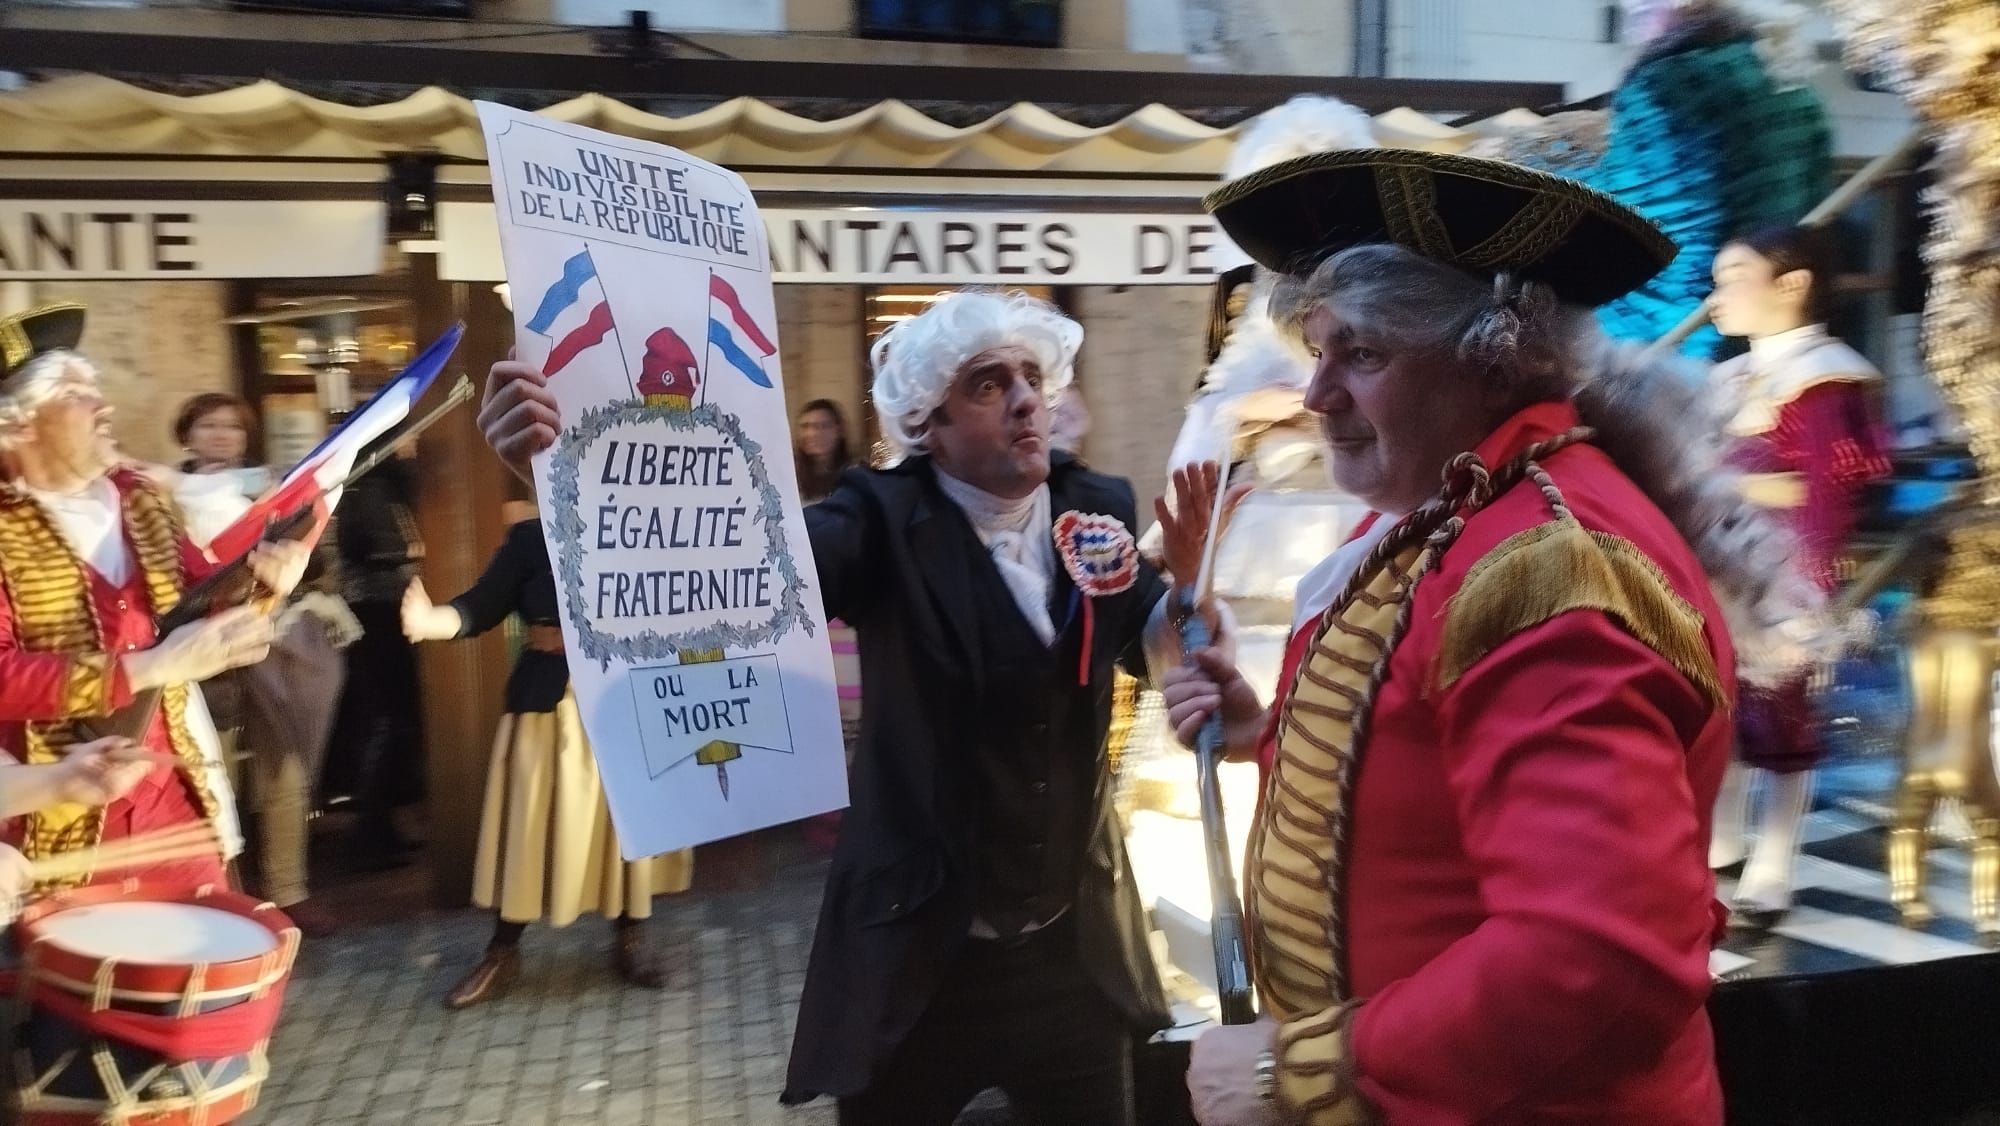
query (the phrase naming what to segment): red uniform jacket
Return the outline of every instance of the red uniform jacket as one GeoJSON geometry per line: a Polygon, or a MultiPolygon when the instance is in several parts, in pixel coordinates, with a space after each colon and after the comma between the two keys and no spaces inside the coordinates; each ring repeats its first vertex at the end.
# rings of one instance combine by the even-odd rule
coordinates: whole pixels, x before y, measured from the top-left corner
{"type": "MultiPolygon", "coordinates": [[[[1634,546],[1701,622],[1691,640],[1713,672],[1707,692],[1608,613],[1575,608],[1511,634],[1440,689],[1436,670],[1450,605],[1473,567],[1511,537],[1550,521],[1552,508],[1533,483],[1522,482],[1471,515],[1459,540],[1414,588],[1411,622],[1372,704],[1372,729],[1350,788],[1340,875],[1346,1003],[1354,1002],[1343,1048],[1363,1097],[1392,1124],[1565,1123],[1713,1126],[1723,1115],[1705,1004],[1710,985],[1708,958],[1720,915],[1705,857],[1712,807],[1730,748],[1735,670],[1722,618],[1694,556],[1664,515],[1596,448],[1573,444],[1542,462],[1581,526],[1634,546]]],[[[1476,451],[1496,469],[1526,446],[1577,424],[1568,404],[1541,404],[1514,417],[1476,451]]],[[[1294,638],[1280,686],[1291,686],[1318,616],[1294,638]]]]}
{"type": "MultiPolygon", "coordinates": [[[[15,591],[32,577],[0,571],[0,749],[19,761],[25,759],[28,723],[108,714],[130,702],[133,694],[114,656],[150,647],[156,639],[146,571],[129,527],[125,531],[135,562],[125,585],[115,586],[70,554],[48,559],[45,566],[65,577],[73,573],[84,584],[101,646],[88,652],[37,652],[22,647],[16,623],[15,591]],[[112,655],[102,694],[85,693],[95,699],[80,699],[76,689],[79,665],[96,653],[112,655]]],[[[204,818],[198,800],[179,768],[161,765],[128,795],[105,809],[102,838],[106,841],[204,818]]],[[[101,873],[103,879],[134,877],[191,886],[223,881],[223,867],[219,856],[212,860],[185,861],[144,870],[101,873]]],[[[214,566],[183,536],[178,541],[178,563],[185,583],[206,575],[214,566]]],[[[150,750],[175,753],[164,708],[144,739],[150,750]]],[[[0,830],[0,839],[19,847],[27,818],[14,818],[0,830]]],[[[134,476],[115,474],[121,497],[142,486],[134,476]]]]}

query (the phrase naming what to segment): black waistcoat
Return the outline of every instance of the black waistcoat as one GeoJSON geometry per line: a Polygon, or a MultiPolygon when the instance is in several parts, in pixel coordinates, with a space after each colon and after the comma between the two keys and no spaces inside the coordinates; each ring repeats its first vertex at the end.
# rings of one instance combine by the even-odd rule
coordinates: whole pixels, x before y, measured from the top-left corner
{"type": "Polygon", "coordinates": [[[1044,646],[1028,624],[990,557],[972,575],[991,677],[1010,688],[1009,697],[1033,704],[991,716],[985,737],[967,741],[975,760],[973,806],[977,816],[976,916],[1004,937],[1048,920],[1068,908],[1078,882],[1098,774],[1091,694],[1076,688],[1082,622],[1074,588],[1059,561],[1051,583],[1051,621],[1060,630],[1053,646],[1044,646]]]}

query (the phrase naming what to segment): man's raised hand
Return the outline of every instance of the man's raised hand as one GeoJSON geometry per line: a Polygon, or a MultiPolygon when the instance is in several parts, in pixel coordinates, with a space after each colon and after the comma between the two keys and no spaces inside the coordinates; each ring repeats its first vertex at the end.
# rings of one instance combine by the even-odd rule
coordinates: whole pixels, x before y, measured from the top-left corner
{"type": "Polygon", "coordinates": [[[554,444],[561,425],[556,400],[543,375],[531,365],[511,359],[495,363],[490,370],[477,420],[489,445],[516,474],[531,481],[531,458],[554,444]]]}

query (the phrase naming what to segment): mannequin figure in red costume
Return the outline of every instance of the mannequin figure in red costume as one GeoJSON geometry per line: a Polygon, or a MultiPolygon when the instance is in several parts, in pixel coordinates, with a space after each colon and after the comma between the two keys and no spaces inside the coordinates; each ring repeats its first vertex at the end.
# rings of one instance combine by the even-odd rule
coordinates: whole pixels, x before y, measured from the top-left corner
{"type": "MultiPolygon", "coordinates": [[[[32,860],[180,824],[203,821],[215,827],[221,850],[214,857],[104,874],[100,878],[136,877],[189,887],[224,882],[224,863],[242,844],[214,730],[195,682],[263,658],[271,639],[270,620],[252,608],[231,609],[158,638],[153,621],[214,564],[186,540],[172,502],[140,473],[112,464],[104,437],[109,415],[92,365],[76,349],[83,327],[83,306],[61,303],[0,320],[0,748],[10,760],[30,765],[58,761],[75,738],[74,722],[111,715],[147,689],[161,689],[160,707],[140,744],[162,758],[129,791],[103,805],[67,799],[6,820],[0,838],[32,860]]],[[[264,586],[282,598],[295,586],[307,562],[304,544],[258,547],[251,566],[264,586]]]]}
{"type": "MultiPolygon", "coordinates": [[[[1878,410],[1881,376],[1862,355],[1827,333],[1819,300],[1824,277],[1811,233],[1791,226],[1755,231],[1725,244],[1713,263],[1712,320],[1724,335],[1749,339],[1750,352],[1716,366],[1710,382],[1726,413],[1726,430],[1747,500],[1781,515],[1795,527],[1806,572],[1822,590],[1830,592],[1858,515],[1860,490],[1890,472],[1878,410]]],[[[1733,903],[1739,922],[1767,927],[1791,907],[1794,868],[1820,746],[1808,696],[1809,669],[1769,686],[1745,687],[1739,720],[1738,761],[1730,765],[1717,808],[1709,863],[1718,868],[1746,860],[1745,821],[1752,823],[1754,837],[1733,903]],[[1762,799],[1754,813],[1749,809],[1752,781],[1761,776],[1762,799]]]]}
{"type": "Polygon", "coordinates": [[[1743,505],[1682,373],[1621,354],[1594,325],[1591,309],[1638,287],[1674,257],[1674,245],[1623,205],[1564,180],[1492,161],[1382,149],[1309,154],[1224,186],[1207,203],[1236,245],[1286,278],[1272,298],[1275,317],[1314,357],[1303,405],[1317,416],[1336,484],[1374,510],[1353,538],[1298,584],[1294,636],[1270,707],[1230,661],[1208,649],[1162,679],[1170,717],[1183,741],[1219,710],[1230,754],[1267,763],[1243,885],[1260,1021],[1211,1029],[1195,1043],[1188,1077],[1193,1108],[1203,1126],[1557,1126],[1720,1126],[1723,1108],[1708,1017],[1709,955],[1723,916],[1705,860],[1711,812],[1732,739],[1736,675],[1731,635],[1717,590],[1758,594],[1752,575],[1772,558],[1761,541],[1737,551],[1713,537],[1741,534],[1743,505]]]}

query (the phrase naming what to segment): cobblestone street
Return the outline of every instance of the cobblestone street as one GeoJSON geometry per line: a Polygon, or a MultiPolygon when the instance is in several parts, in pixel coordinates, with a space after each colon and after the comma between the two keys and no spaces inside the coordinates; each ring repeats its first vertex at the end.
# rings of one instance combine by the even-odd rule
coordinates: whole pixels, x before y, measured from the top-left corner
{"type": "Polygon", "coordinates": [[[257,1110],[239,1121],[256,1126],[351,1123],[445,1126],[451,1124],[597,1123],[606,1126],[832,1126],[836,1116],[830,1101],[791,1111],[778,1105],[785,1059],[825,868],[823,860],[796,860],[780,867],[756,890],[699,892],[658,900],[649,933],[668,970],[668,989],[653,993],[622,987],[609,970],[609,925],[592,917],[560,931],[531,927],[524,944],[524,972],[507,997],[465,1012],[448,1012],[439,1001],[457,977],[476,961],[491,930],[490,915],[466,909],[359,927],[305,945],[270,1053],[272,1074],[257,1110]]]}

